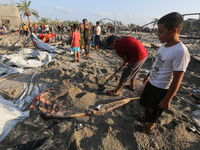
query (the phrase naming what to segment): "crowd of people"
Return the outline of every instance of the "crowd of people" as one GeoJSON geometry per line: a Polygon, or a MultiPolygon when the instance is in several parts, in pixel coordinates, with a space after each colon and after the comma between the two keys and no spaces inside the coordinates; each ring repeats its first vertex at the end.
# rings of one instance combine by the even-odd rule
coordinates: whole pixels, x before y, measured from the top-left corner
{"type": "Polygon", "coordinates": [[[49,31],[49,27],[48,23],[39,25],[38,26],[36,22],[35,21],[32,25],[29,21],[28,26],[26,23],[22,23],[19,27],[19,32],[20,34],[28,36],[28,33],[34,33],[36,34],[41,33],[45,31],[47,33],[49,33],[50,29],[49,31]]]}

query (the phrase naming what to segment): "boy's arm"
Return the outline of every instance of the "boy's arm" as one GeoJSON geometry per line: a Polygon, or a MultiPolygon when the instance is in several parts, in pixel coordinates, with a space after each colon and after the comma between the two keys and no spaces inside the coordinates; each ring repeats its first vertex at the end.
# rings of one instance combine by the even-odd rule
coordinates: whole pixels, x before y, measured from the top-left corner
{"type": "Polygon", "coordinates": [[[183,77],[184,75],[184,71],[173,71],[173,79],[169,89],[166,95],[161,101],[159,104],[159,107],[162,109],[169,109],[170,105],[170,102],[173,97],[176,93],[179,88],[180,85],[183,77]]]}
{"type": "Polygon", "coordinates": [[[126,66],[128,61],[129,61],[128,56],[127,58],[126,53],[123,58],[124,64],[123,62],[123,66],[126,66]]]}
{"type": "Polygon", "coordinates": [[[72,47],[74,40],[74,38],[72,38],[71,45],[72,48],[73,46],[72,47]]]}
{"type": "Polygon", "coordinates": [[[150,71],[143,80],[143,84],[146,85],[147,81],[148,82],[150,74],[150,71]]]}

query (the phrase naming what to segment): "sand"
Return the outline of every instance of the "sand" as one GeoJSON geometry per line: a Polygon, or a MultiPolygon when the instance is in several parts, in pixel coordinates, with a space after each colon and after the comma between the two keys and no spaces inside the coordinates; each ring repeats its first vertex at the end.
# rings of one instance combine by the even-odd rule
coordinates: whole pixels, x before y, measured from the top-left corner
{"type": "MultiPolygon", "coordinates": [[[[62,150],[69,149],[73,150],[77,149],[81,150],[98,149],[112,150],[117,149],[121,150],[144,149],[199,149],[200,145],[200,136],[195,132],[189,132],[186,127],[197,126],[191,118],[191,114],[196,108],[196,98],[186,95],[193,89],[199,89],[200,85],[200,64],[198,60],[199,56],[200,42],[197,40],[191,40],[183,39],[182,41],[187,44],[192,60],[185,74],[180,88],[177,94],[172,101],[169,110],[165,110],[155,126],[155,135],[149,135],[136,131],[133,124],[143,124],[136,120],[136,116],[143,113],[142,108],[139,104],[139,100],[134,100],[127,104],[117,108],[109,112],[100,114],[80,117],[63,119],[55,118],[48,118],[41,114],[38,107],[30,113],[30,117],[16,124],[15,126],[0,144],[0,149],[18,150],[43,149],[58,149],[62,150]]],[[[106,90],[113,89],[116,87],[121,76],[122,70],[108,83],[105,85],[106,89],[102,92],[98,92],[99,85],[102,85],[122,64],[122,60],[116,54],[114,50],[101,48],[97,51],[91,49],[91,58],[87,60],[83,59],[84,54],[81,54],[81,60],[78,64],[73,62],[73,56],[68,50],[63,54],[55,54],[56,61],[44,65],[36,69],[33,84],[38,84],[40,92],[48,88],[53,87],[57,89],[63,96],[56,98],[52,95],[48,95],[48,99],[53,103],[60,104],[71,107],[86,109],[93,109],[100,104],[104,104],[129,97],[135,97],[134,92],[123,88],[118,96],[113,97],[106,94],[106,90]],[[72,82],[68,82],[64,84],[60,83],[66,79],[71,79],[72,82]]],[[[138,74],[136,84],[141,86],[143,79],[150,69],[158,47],[152,48],[149,43],[160,44],[155,35],[149,34],[143,34],[139,40],[146,46],[149,53],[148,58],[138,74]]],[[[25,38],[13,33],[9,35],[0,36],[0,54],[17,53],[25,38]]],[[[7,86],[0,90],[0,94],[6,99],[17,98],[23,89],[13,85],[7,86]]],[[[25,81],[18,77],[19,84],[25,81]]],[[[137,38],[139,34],[134,34],[133,36],[137,38]]],[[[141,88],[136,90],[140,92],[141,88]]]]}

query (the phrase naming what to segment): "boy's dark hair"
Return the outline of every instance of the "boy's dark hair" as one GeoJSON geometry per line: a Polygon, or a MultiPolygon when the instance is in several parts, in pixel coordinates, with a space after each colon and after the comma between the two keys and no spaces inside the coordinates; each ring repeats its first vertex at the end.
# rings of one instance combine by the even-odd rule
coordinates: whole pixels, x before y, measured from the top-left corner
{"type": "Polygon", "coordinates": [[[178,30],[178,33],[180,33],[182,29],[184,21],[182,15],[180,13],[176,12],[171,12],[173,13],[170,13],[164,16],[158,20],[157,24],[164,24],[165,27],[169,30],[173,29],[175,26],[178,30]]]}
{"type": "Polygon", "coordinates": [[[115,42],[113,41],[119,39],[117,36],[113,35],[109,36],[106,40],[107,45],[108,47],[111,43],[115,42]]]}
{"type": "Polygon", "coordinates": [[[96,24],[99,25],[99,21],[97,21],[96,24]]]}
{"type": "Polygon", "coordinates": [[[78,24],[73,24],[73,28],[76,29],[78,29],[78,24]]]}
{"type": "Polygon", "coordinates": [[[85,17],[82,21],[84,22],[86,20],[87,22],[87,19],[85,17]]]}

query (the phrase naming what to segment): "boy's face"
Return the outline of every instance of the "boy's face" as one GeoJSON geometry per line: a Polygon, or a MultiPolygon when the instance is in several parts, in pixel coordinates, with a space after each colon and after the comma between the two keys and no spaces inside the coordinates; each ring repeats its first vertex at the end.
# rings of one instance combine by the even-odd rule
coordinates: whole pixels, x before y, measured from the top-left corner
{"type": "Polygon", "coordinates": [[[161,43],[169,42],[172,38],[173,36],[173,29],[169,30],[163,25],[165,24],[158,24],[158,31],[157,35],[161,43]]]}

